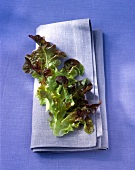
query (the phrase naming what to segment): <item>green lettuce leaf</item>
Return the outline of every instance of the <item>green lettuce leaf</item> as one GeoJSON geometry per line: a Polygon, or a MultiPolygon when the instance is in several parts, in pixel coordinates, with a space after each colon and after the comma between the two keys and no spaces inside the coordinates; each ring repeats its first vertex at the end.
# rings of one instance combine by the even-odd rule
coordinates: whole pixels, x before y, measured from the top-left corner
{"type": "Polygon", "coordinates": [[[78,60],[74,59],[69,59],[64,62],[64,65],[60,70],[59,67],[61,63],[61,59],[66,57],[66,54],[57,49],[55,45],[51,43],[46,41],[45,38],[38,35],[34,36],[29,34],[29,37],[35,41],[39,45],[37,49],[30,54],[25,55],[25,62],[23,66],[23,69],[25,73],[31,74],[32,77],[38,79],[40,85],[37,91],[37,96],[41,105],[46,105],[46,110],[50,114],[50,119],[49,123],[54,135],[57,136],[62,136],[69,133],[73,131],[81,125],[83,125],[85,133],[91,134],[94,130],[94,126],[91,117],[97,110],[101,102],[94,104],[89,104],[86,98],[86,93],[92,89],[92,83],[88,79],[84,79],[79,81],[75,78],[78,76],[82,76],[84,73],[84,67],[78,60]]]}

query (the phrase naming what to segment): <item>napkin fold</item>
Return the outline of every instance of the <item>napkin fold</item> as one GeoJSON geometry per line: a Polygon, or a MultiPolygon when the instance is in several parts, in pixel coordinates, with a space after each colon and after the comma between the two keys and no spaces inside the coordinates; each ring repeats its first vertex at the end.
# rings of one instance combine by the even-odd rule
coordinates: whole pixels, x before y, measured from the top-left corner
{"type": "Polygon", "coordinates": [[[45,106],[40,106],[39,102],[36,96],[36,92],[39,84],[37,80],[34,81],[33,105],[32,120],[32,128],[31,145],[31,149],[35,152],[40,152],[44,151],[53,152],[79,151],[99,149],[108,149],[108,140],[107,119],[106,114],[105,91],[104,63],[103,58],[103,39],[102,32],[97,30],[92,32],[91,24],[89,19],[80,19],[78,20],[68,21],[50,24],[42,25],[37,28],[36,33],[42,36],[45,36],[46,40],[53,43],[57,45],[60,50],[66,53],[69,58],[74,58],[80,61],[84,65],[85,69],[85,73],[83,77],[89,78],[93,85],[92,91],[87,95],[87,99],[94,102],[98,102],[100,98],[102,100],[102,104],[97,111],[97,113],[93,115],[94,128],[94,132],[90,135],[86,133],[82,128],[78,129],[71,133],[62,137],[55,137],[52,132],[49,126],[48,120],[49,116],[46,112],[45,106]]]}

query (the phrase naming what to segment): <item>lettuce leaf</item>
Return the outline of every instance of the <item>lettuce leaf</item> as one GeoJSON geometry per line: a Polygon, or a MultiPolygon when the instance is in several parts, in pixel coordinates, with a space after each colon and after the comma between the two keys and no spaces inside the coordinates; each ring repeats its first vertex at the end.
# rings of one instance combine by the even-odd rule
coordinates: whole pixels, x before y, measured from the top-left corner
{"type": "Polygon", "coordinates": [[[37,91],[37,96],[41,105],[46,105],[46,110],[50,114],[50,119],[49,123],[54,135],[57,136],[62,136],[72,131],[77,128],[82,124],[86,133],[91,134],[94,130],[93,121],[92,123],[91,115],[95,113],[101,103],[101,101],[98,103],[90,105],[86,97],[86,93],[92,89],[92,83],[88,79],[84,79],[79,81],[75,78],[78,76],[83,75],[84,71],[84,66],[77,60],[72,58],[65,61],[63,67],[59,69],[61,63],[61,59],[66,57],[66,54],[57,49],[55,45],[51,43],[46,41],[45,38],[38,35],[34,36],[29,34],[30,39],[31,38],[39,45],[37,49],[30,54],[25,55],[25,62],[23,66],[23,69],[25,73],[31,74],[32,77],[38,79],[40,85],[37,91]]]}

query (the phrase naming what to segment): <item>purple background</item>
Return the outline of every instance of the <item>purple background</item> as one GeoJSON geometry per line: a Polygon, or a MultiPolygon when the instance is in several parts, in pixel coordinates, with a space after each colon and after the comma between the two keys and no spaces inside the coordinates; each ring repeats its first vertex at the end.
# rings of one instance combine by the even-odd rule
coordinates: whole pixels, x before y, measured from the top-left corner
{"type": "Polygon", "coordinates": [[[0,88],[1,96],[1,132],[0,137],[2,165],[1,170],[64,170],[90,170],[135,170],[135,109],[134,105],[135,101],[135,0],[71,0],[53,0],[49,1],[45,0],[1,0],[0,9],[0,78],[1,84],[0,88]],[[35,48],[35,44],[26,36],[29,34],[35,34],[36,29],[40,24],[44,24],[81,18],[90,18],[92,22],[93,28],[100,28],[104,33],[104,49],[105,65],[106,87],[106,93],[108,120],[109,140],[109,150],[105,151],[94,151],[78,153],[50,154],[44,153],[40,154],[34,153],[30,150],[31,128],[32,93],[33,91],[33,80],[30,76],[23,73],[21,69],[24,62],[24,58],[25,54],[29,53],[35,48]]]}

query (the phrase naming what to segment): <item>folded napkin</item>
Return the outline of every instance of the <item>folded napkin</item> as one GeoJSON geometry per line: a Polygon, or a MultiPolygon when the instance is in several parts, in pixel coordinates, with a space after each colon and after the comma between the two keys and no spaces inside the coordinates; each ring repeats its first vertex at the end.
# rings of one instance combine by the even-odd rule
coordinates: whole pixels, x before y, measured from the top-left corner
{"type": "Polygon", "coordinates": [[[106,114],[105,91],[104,64],[103,57],[103,40],[101,31],[95,30],[97,31],[92,31],[91,23],[89,19],[80,19],[78,20],[68,21],[50,24],[42,25],[37,28],[36,34],[43,36],[45,36],[46,40],[53,43],[57,45],[60,50],[66,53],[69,58],[74,58],[78,60],[83,64],[85,69],[85,73],[83,77],[87,77],[93,83],[93,88],[91,92],[87,95],[87,99],[94,102],[102,101],[101,105],[97,111],[97,113],[93,115],[94,128],[94,132],[90,135],[86,133],[82,128],[78,129],[71,133],[62,137],[55,137],[50,129],[48,120],[49,116],[46,112],[45,106],[40,106],[39,101],[35,95],[39,84],[36,79],[34,82],[33,109],[32,120],[32,126],[31,149],[35,152],[40,152],[45,151],[54,152],[77,151],[81,151],[99,149],[108,149],[108,142],[107,119],[106,114]]]}

